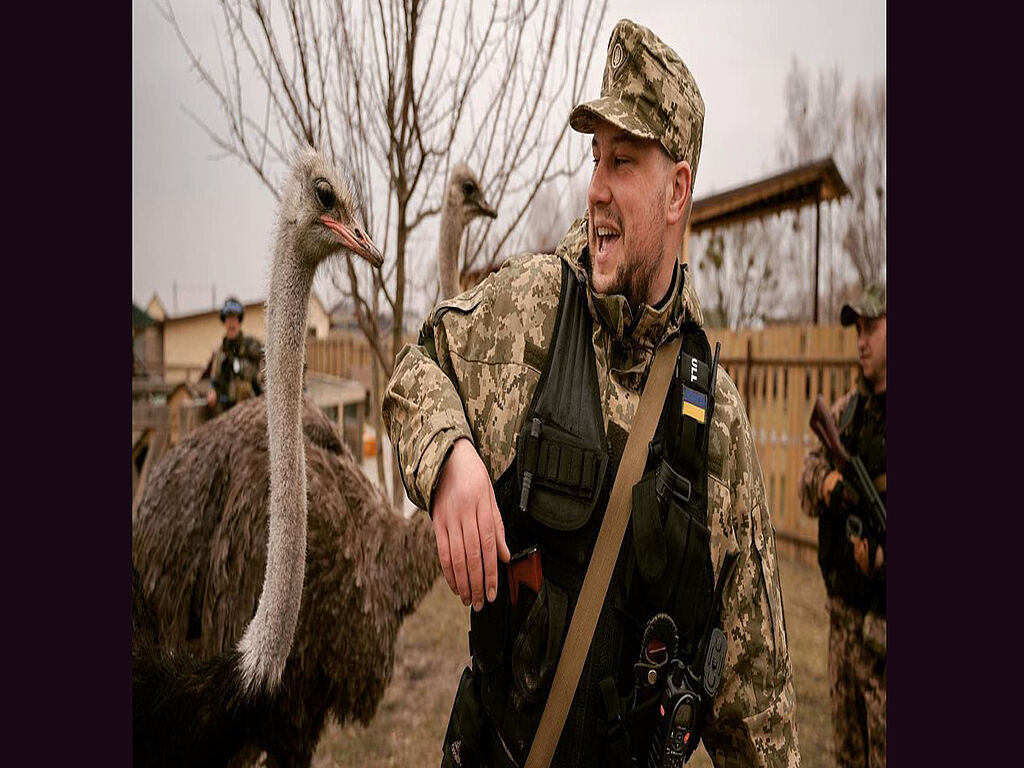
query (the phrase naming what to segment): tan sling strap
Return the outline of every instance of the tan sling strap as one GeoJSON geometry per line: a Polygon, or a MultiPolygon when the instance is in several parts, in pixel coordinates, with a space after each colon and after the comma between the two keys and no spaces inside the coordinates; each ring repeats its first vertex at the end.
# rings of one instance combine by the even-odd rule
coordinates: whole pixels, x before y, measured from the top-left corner
{"type": "Polygon", "coordinates": [[[648,448],[660,417],[682,339],[681,333],[657,350],[623,453],[610,494],[609,501],[560,656],[549,695],[524,768],[545,768],[549,766],[566,720],[592,640],[598,618],[608,590],[610,580],[631,512],[632,488],[641,478],[648,456],[648,448]]]}

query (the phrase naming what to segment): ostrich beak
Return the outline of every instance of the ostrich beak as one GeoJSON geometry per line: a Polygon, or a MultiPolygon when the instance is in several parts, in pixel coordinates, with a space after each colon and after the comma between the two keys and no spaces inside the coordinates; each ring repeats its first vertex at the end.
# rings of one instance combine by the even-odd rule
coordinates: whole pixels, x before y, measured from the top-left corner
{"type": "Polygon", "coordinates": [[[352,252],[368,261],[374,268],[379,268],[383,263],[383,256],[379,250],[366,233],[357,227],[349,227],[326,215],[322,215],[320,219],[323,224],[334,232],[341,243],[352,252]]]}
{"type": "Polygon", "coordinates": [[[497,217],[497,211],[489,205],[486,201],[481,198],[479,202],[479,208],[481,215],[494,219],[497,217]]]}

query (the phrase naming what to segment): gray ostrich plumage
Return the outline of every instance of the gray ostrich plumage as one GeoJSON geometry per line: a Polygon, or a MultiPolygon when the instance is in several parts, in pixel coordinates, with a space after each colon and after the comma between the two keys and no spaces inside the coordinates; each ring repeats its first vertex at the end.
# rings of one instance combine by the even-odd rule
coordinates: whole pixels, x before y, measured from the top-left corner
{"type": "Polygon", "coordinates": [[[481,216],[496,218],[497,212],[485,199],[477,177],[465,163],[459,162],[452,167],[446,184],[441,213],[438,258],[441,298],[447,299],[461,293],[458,258],[459,246],[464,229],[472,219],[481,216]]]}
{"type": "MultiPolygon", "coordinates": [[[[133,561],[163,644],[210,658],[236,647],[253,681],[281,679],[273,698],[247,733],[247,741],[235,760],[249,760],[265,749],[269,764],[309,765],[329,711],[341,722],[354,718],[366,723],[373,716],[393,670],[395,639],[404,617],[414,609],[439,574],[432,526],[424,514],[407,521],[394,513],[384,495],[365,477],[335,427],[301,391],[307,306],[316,266],[342,244],[354,251],[361,242],[346,243],[340,229],[315,224],[327,202],[354,211],[347,188],[318,154],[309,149],[297,158],[292,180],[282,202],[268,303],[267,396],[248,400],[202,426],[169,451],[153,472],[133,529],[133,561]],[[306,506],[304,541],[286,537],[275,515],[268,515],[268,505],[306,506]],[[284,665],[279,640],[290,610],[296,623],[291,650],[284,665]],[[305,563],[305,580],[282,590],[276,586],[294,562],[305,563]],[[279,663],[261,664],[267,649],[279,663]],[[285,546],[266,548],[268,538],[285,546]]],[[[356,227],[347,237],[366,238],[356,227]]]]}

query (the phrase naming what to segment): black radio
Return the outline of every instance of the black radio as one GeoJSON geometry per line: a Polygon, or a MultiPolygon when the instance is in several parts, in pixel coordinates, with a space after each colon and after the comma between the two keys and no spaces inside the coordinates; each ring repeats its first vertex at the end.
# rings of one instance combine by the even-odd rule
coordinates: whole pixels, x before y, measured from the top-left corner
{"type": "Polygon", "coordinates": [[[647,768],[681,768],[697,745],[694,736],[697,715],[701,704],[701,697],[697,690],[697,682],[681,661],[673,659],[664,680],[658,715],[659,719],[651,746],[647,768]]]}
{"type": "Polygon", "coordinates": [[[705,711],[717,692],[720,682],[727,646],[725,635],[719,628],[713,628],[700,647],[705,650],[703,668],[700,675],[695,674],[682,660],[674,658],[678,637],[674,621],[666,614],[658,614],[649,621],[644,634],[641,661],[634,666],[638,685],[635,695],[637,701],[643,698],[643,691],[660,690],[656,723],[646,768],[681,768],[694,752],[699,742],[705,711]]]}

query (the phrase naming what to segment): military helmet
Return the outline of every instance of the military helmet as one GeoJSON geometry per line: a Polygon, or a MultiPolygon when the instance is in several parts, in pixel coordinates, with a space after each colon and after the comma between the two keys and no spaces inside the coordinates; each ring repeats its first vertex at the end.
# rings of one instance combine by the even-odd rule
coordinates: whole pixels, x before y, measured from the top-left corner
{"type": "Polygon", "coordinates": [[[244,318],[244,307],[240,301],[234,297],[228,297],[225,301],[220,311],[220,321],[223,323],[229,315],[237,315],[240,323],[244,318]]]}

